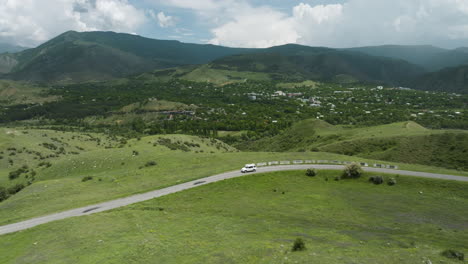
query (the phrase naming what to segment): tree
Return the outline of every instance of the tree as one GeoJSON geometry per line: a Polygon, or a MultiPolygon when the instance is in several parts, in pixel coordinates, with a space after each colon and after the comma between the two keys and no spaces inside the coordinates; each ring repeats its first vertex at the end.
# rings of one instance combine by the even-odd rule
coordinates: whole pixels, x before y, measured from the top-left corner
{"type": "Polygon", "coordinates": [[[307,176],[312,177],[316,176],[317,173],[315,169],[311,168],[309,168],[308,170],[307,168],[306,174],[307,176]]]}
{"type": "Polygon", "coordinates": [[[363,171],[360,165],[355,163],[353,163],[346,166],[343,172],[343,178],[359,178],[362,174],[363,171]]]}

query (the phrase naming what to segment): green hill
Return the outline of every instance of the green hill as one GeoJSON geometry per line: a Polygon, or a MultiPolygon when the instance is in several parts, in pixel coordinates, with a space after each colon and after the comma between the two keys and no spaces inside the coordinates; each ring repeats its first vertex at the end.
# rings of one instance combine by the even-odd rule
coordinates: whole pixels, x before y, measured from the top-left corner
{"type": "Polygon", "coordinates": [[[0,67],[4,73],[8,73],[3,77],[23,80],[61,82],[76,82],[94,80],[104,80],[157,69],[189,64],[199,64],[206,63],[216,58],[248,51],[247,50],[208,45],[189,44],[173,41],[151,39],[129,34],[109,32],[79,32],[69,31],[33,49],[29,49],[19,53],[0,56],[0,67]]]}
{"type": "Polygon", "coordinates": [[[428,73],[418,78],[411,82],[410,86],[419,89],[423,90],[436,91],[442,91],[458,93],[467,94],[468,92],[468,65],[464,65],[456,67],[448,68],[438,71],[439,72],[428,73]]]}
{"type": "Polygon", "coordinates": [[[339,51],[327,49],[305,48],[299,47],[292,47],[286,52],[283,51],[277,52],[275,48],[268,50],[268,52],[243,55],[236,55],[222,58],[212,62],[212,67],[218,69],[253,72],[262,72],[270,74],[272,79],[289,80],[311,80],[336,81],[342,76],[349,76],[356,81],[363,81],[382,82],[396,85],[425,72],[421,68],[401,60],[397,60],[385,58],[375,57],[356,52],[339,51]]]}
{"type": "Polygon", "coordinates": [[[402,60],[371,56],[359,52],[338,50],[327,48],[296,45],[286,45],[264,49],[240,49],[209,45],[189,44],[173,41],[149,39],[140,36],[110,32],[79,32],[69,31],[35,48],[12,54],[4,54],[0,56],[0,70],[4,78],[42,82],[70,82],[99,81],[179,66],[211,63],[208,67],[215,70],[222,70],[230,72],[215,73],[214,79],[211,72],[202,69],[201,75],[198,71],[186,78],[192,79],[213,80],[220,83],[228,82],[232,79],[259,79],[252,72],[267,74],[270,79],[306,80],[359,81],[370,81],[399,84],[424,72],[422,68],[408,63],[402,60]],[[238,74],[232,72],[244,72],[238,74]]]}
{"type": "Polygon", "coordinates": [[[255,142],[249,142],[238,145],[240,149],[248,150],[281,151],[320,151],[397,162],[419,164],[464,170],[468,170],[468,135],[467,131],[433,130],[427,129],[413,122],[404,122],[372,127],[356,128],[340,126],[333,126],[323,121],[317,120],[305,120],[295,124],[281,134],[270,138],[261,139],[255,142]]]}
{"type": "Polygon", "coordinates": [[[181,67],[172,69],[156,71],[152,73],[142,75],[142,77],[163,80],[167,80],[171,78],[179,78],[194,81],[206,81],[219,84],[249,80],[277,80],[295,82],[308,80],[340,82],[344,83],[351,82],[374,82],[400,85],[424,73],[424,69],[401,60],[370,56],[357,52],[341,51],[325,48],[316,48],[297,45],[285,45],[261,50],[254,53],[242,54],[224,57],[204,65],[193,67],[181,67]]]}
{"type": "Polygon", "coordinates": [[[369,55],[376,56],[386,57],[405,60],[411,63],[416,64],[430,71],[437,71],[447,67],[453,67],[468,63],[468,53],[466,52],[466,48],[461,48],[450,50],[440,48],[428,45],[416,45],[412,46],[398,45],[385,45],[381,46],[372,46],[347,49],[345,50],[358,51],[369,55]]]}

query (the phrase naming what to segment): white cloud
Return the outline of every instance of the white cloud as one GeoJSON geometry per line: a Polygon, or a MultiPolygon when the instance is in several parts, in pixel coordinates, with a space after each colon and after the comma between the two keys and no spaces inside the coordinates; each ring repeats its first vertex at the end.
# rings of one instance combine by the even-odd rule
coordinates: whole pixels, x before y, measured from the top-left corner
{"type": "Polygon", "coordinates": [[[264,7],[262,8],[257,8],[246,11],[242,14],[236,16],[233,21],[227,23],[213,30],[214,38],[210,40],[211,44],[232,46],[239,47],[253,47],[258,48],[297,42],[299,36],[294,29],[294,26],[290,19],[286,18],[285,15],[269,8],[264,7]]]}
{"type": "Polygon", "coordinates": [[[27,46],[34,46],[55,36],[67,30],[87,31],[98,30],[112,30],[112,31],[133,33],[145,22],[146,18],[143,11],[137,9],[126,0],[12,0],[0,0],[7,2],[0,5],[0,42],[7,42],[27,46]]]}
{"type": "Polygon", "coordinates": [[[160,26],[160,27],[165,28],[175,26],[176,22],[176,19],[173,17],[168,15],[166,16],[163,11],[156,14],[153,10],[150,10],[149,12],[151,17],[157,21],[160,26]]]}
{"type": "MultiPolygon", "coordinates": [[[[249,47],[262,47],[290,43],[297,43],[315,46],[348,47],[355,46],[391,44],[434,44],[444,46],[451,45],[450,40],[463,40],[468,38],[468,1],[464,0],[349,0],[343,4],[311,5],[303,3],[296,5],[289,14],[266,7],[255,7],[242,0],[243,8],[237,9],[235,13],[227,11],[223,14],[225,22],[221,21],[212,31],[213,37],[209,42],[222,45],[249,47]]],[[[221,1],[227,7],[231,7],[234,3],[227,1],[221,1]]],[[[188,2],[183,0],[169,0],[173,2],[188,2]]]]}

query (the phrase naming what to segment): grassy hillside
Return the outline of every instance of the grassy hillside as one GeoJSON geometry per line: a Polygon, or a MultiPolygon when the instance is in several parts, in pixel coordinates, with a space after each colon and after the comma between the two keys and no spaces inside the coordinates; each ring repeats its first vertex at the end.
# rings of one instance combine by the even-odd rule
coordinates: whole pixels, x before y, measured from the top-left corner
{"type": "Polygon", "coordinates": [[[239,146],[241,149],[273,151],[321,151],[397,162],[421,164],[468,171],[468,132],[461,130],[433,130],[427,129],[413,122],[404,122],[372,127],[358,128],[339,126],[333,126],[323,121],[317,120],[304,120],[294,125],[283,133],[271,138],[262,139],[256,142],[249,142],[239,146]]]}
{"type": "Polygon", "coordinates": [[[359,180],[331,181],[340,172],[322,171],[314,178],[306,177],[303,171],[248,176],[212,184],[110,211],[89,216],[72,218],[39,226],[32,229],[0,237],[0,262],[5,263],[229,263],[377,263],[386,264],[401,263],[405,264],[424,263],[463,263],[458,260],[445,258],[441,253],[449,248],[467,254],[468,227],[467,194],[468,187],[466,183],[443,181],[396,176],[397,185],[393,186],[371,184],[367,180],[369,174],[359,180]],[[290,252],[295,238],[304,239],[306,251],[290,252]]]}
{"type": "Polygon", "coordinates": [[[419,78],[418,78],[411,83],[411,86],[422,90],[435,91],[444,91],[456,93],[467,94],[468,92],[468,59],[466,64],[461,66],[449,68],[444,69],[437,72],[430,73],[426,74],[419,78]]]}
{"type": "MultiPolygon", "coordinates": [[[[3,159],[0,160],[0,186],[7,188],[20,184],[26,185],[23,190],[0,203],[0,225],[46,214],[161,188],[183,182],[241,168],[245,163],[302,159],[325,160],[360,161],[371,163],[383,163],[379,161],[327,153],[312,152],[306,153],[293,152],[287,153],[238,152],[237,150],[217,140],[183,135],[152,136],[129,140],[96,134],[54,132],[46,130],[34,130],[4,129],[1,134],[1,146],[3,159]],[[10,181],[9,174],[23,167],[27,164],[27,172],[22,173],[16,178],[10,181]],[[83,182],[84,177],[92,177],[92,179],[83,182]]],[[[468,174],[439,168],[414,165],[396,164],[403,169],[466,175],[468,174]]]]}
{"type": "Polygon", "coordinates": [[[271,80],[271,76],[267,73],[243,71],[239,71],[215,68],[211,63],[199,66],[190,66],[180,67],[162,70],[158,70],[148,73],[141,74],[136,78],[139,79],[149,81],[168,81],[174,79],[179,79],[198,82],[207,82],[219,85],[223,85],[231,83],[251,81],[266,81],[271,80]]]}

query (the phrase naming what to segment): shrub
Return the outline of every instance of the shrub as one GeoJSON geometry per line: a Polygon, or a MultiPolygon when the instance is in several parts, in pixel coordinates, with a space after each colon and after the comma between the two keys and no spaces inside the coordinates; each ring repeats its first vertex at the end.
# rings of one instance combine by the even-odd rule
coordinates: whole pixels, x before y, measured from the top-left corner
{"type": "Polygon", "coordinates": [[[82,178],[82,182],[85,182],[93,179],[93,177],[91,176],[86,176],[82,178]]]}
{"type": "Polygon", "coordinates": [[[463,262],[464,258],[464,254],[460,252],[455,250],[450,249],[448,250],[444,250],[446,251],[442,252],[442,255],[448,258],[462,260],[463,262]]]}
{"type": "Polygon", "coordinates": [[[29,166],[25,165],[20,168],[14,171],[11,171],[9,174],[9,179],[12,180],[19,178],[22,175],[20,174],[27,173],[28,171],[28,167],[29,166]]]}
{"type": "Polygon", "coordinates": [[[13,195],[19,192],[26,187],[22,184],[17,184],[9,188],[7,189],[9,190],[7,190],[10,195],[13,195]]]}
{"type": "Polygon", "coordinates": [[[355,163],[353,163],[351,164],[346,166],[345,170],[343,172],[343,177],[346,178],[359,178],[362,174],[362,169],[360,165],[355,163]]]}
{"type": "Polygon", "coordinates": [[[145,168],[146,167],[156,166],[158,164],[154,161],[149,161],[145,164],[145,168]]]}
{"type": "Polygon", "coordinates": [[[395,178],[390,178],[387,183],[390,187],[391,186],[396,185],[397,182],[395,178]]]}
{"type": "Polygon", "coordinates": [[[9,193],[7,189],[3,187],[0,186],[0,202],[7,199],[9,197],[9,193]]]}
{"type": "Polygon", "coordinates": [[[17,169],[17,171],[13,171],[9,173],[9,179],[12,180],[19,178],[19,177],[21,173],[21,171],[20,173],[17,169]]]}
{"type": "Polygon", "coordinates": [[[297,238],[294,242],[292,249],[293,253],[295,251],[302,251],[306,249],[305,244],[305,243],[301,238],[297,238]]]}
{"type": "Polygon", "coordinates": [[[369,181],[377,185],[379,185],[383,183],[384,181],[383,177],[381,176],[373,176],[369,178],[369,181]]]}
{"type": "Polygon", "coordinates": [[[309,168],[308,170],[307,168],[306,174],[307,176],[312,177],[316,176],[317,173],[315,169],[311,168],[309,168]]]}

